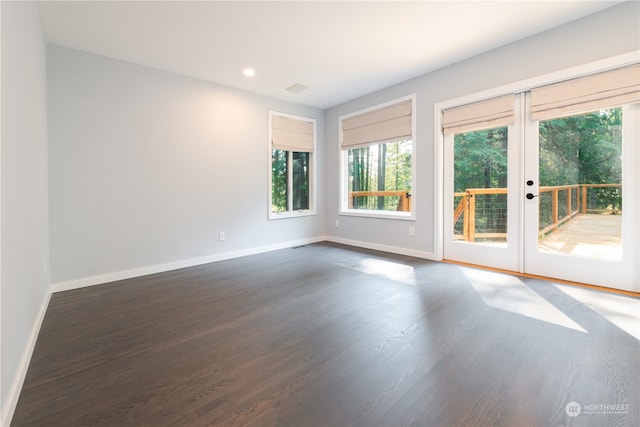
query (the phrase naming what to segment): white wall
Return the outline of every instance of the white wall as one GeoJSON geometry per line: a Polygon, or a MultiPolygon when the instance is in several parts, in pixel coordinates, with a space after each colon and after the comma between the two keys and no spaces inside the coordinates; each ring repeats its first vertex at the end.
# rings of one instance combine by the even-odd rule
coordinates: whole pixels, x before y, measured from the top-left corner
{"type": "MultiPolygon", "coordinates": [[[[323,181],[318,179],[319,213],[315,216],[268,221],[269,162],[268,155],[268,109],[318,119],[318,147],[322,148],[324,124],[323,111],[264,97],[202,81],[56,46],[48,46],[49,168],[51,245],[51,271],[53,284],[99,282],[111,278],[152,271],[195,261],[214,260],[219,255],[244,253],[259,248],[270,248],[324,236],[323,181]],[[226,232],[226,241],[218,241],[218,232],[226,232]]],[[[324,170],[323,150],[318,153],[318,171],[324,170]]]]}
{"type": "Polygon", "coordinates": [[[43,314],[49,299],[49,278],[45,268],[48,263],[47,136],[45,46],[36,4],[32,2],[15,3],[2,1],[1,6],[1,48],[2,54],[1,77],[1,217],[1,285],[1,366],[0,401],[2,407],[0,425],[7,425],[14,410],[43,314]]]}
{"type": "Polygon", "coordinates": [[[508,84],[640,49],[640,32],[638,21],[640,2],[626,3],[450,66],[335,107],[326,111],[326,230],[331,241],[356,242],[360,245],[430,258],[436,253],[434,230],[436,226],[434,215],[434,170],[437,165],[434,159],[434,104],[439,102],[508,84]],[[338,117],[356,111],[407,95],[417,93],[415,146],[417,159],[417,180],[413,194],[413,202],[416,206],[416,222],[344,216],[339,216],[339,150],[338,117]],[[408,236],[408,226],[415,227],[415,237],[408,236]],[[341,227],[335,228],[335,220],[339,220],[341,227]]]}

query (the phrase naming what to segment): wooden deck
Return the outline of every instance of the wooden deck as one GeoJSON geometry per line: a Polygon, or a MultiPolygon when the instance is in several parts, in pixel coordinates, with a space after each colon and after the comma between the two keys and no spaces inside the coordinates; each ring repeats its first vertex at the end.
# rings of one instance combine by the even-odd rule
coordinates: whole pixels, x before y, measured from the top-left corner
{"type": "Polygon", "coordinates": [[[609,260],[622,260],[622,215],[579,214],[559,229],[539,242],[539,250],[546,252],[564,253],[581,256],[609,260]]]}

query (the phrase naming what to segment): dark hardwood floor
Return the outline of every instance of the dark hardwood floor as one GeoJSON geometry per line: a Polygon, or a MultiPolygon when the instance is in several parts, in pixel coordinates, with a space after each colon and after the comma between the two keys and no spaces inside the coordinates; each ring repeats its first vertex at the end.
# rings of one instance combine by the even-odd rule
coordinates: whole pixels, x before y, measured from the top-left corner
{"type": "MultiPolygon", "coordinates": [[[[611,321],[549,282],[331,244],[323,243],[241,258],[82,289],[53,294],[11,426],[413,426],[636,426],[640,424],[640,342],[611,321]],[[580,404],[580,414],[571,418],[565,409],[572,401],[580,404]]],[[[598,291],[582,290],[598,298],[598,291]]],[[[638,300],[620,296],[635,305],[638,300]]]]}

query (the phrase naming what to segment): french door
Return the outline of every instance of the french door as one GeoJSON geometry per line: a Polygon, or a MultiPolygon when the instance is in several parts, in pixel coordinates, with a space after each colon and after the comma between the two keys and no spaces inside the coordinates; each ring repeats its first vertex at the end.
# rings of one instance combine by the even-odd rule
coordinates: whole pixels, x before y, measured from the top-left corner
{"type": "MultiPolygon", "coordinates": [[[[445,229],[444,254],[446,259],[454,260],[520,272],[521,266],[523,235],[521,227],[523,204],[520,195],[524,189],[521,184],[522,136],[522,124],[514,118],[521,114],[522,106],[519,96],[501,98],[507,105],[477,103],[473,105],[471,112],[461,112],[465,116],[476,110],[488,111],[488,116],[495,116],[494,111],[511,107],[513,117],[488,125],[480,125],[481,129],[455,129],[444,136],[445,184],[444,225],[445,229]]],[[[480,118],[479,123],[485,122],[480,118]]]]}
{"type": "Polygon", "coordinates": [[[580,112],[536,113],[530,92],[504,97],[511,106],[509,114],[499,113],[485,101],[444,112],[444,258],[508,270],[640,292],[640,227],[637,220],[640,216],[640,103],[634,102],[580,112]],[[474,111],[490,116],[473,121],[474,111]]]}
{"type": "Polygon", "coordinates": [[[638,170],[640,166],[639,136],[640,104],[636,103],[573,116],[529,122],[525,136],[524,163],[524,272],[574,281],[640,292],[640,276],[637,271],[640,261],[638,220],[640,213],[638,202],[640,191],[638,170]],[[559,163],[563,168],[555,168],[559,163]]]}

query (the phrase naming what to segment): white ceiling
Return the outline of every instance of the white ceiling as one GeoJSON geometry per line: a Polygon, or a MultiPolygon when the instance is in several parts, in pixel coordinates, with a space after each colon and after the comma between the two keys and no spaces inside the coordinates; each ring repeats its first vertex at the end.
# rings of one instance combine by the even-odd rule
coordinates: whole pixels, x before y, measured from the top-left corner
{"type": "Polygon", "coordinates": [[[246,1],[143,1],[69,2],[47,1],[39,3],[43,26],[48,42],[185,75],[319,108],[326,108],[422,74],[621,3],[617,1],[475,1],[351,1],[292,1],[246,1]],[[287,92],[287,88],[296,83],[310,87],[298,94],[287,92]],[[245,67],[253,67],[257,74],[249,79],[241,73],[245,67]]]}

